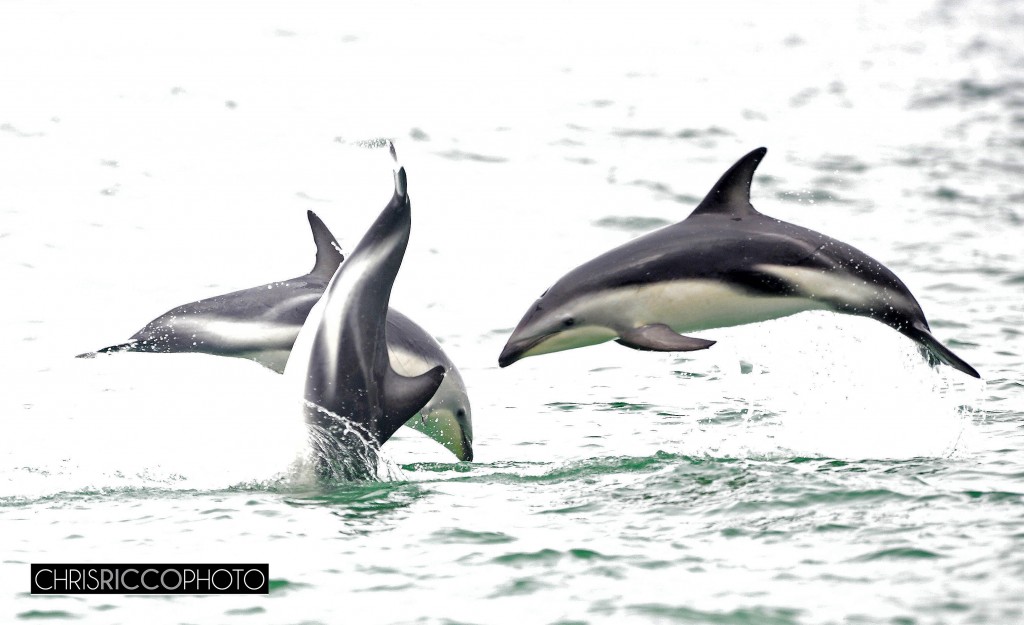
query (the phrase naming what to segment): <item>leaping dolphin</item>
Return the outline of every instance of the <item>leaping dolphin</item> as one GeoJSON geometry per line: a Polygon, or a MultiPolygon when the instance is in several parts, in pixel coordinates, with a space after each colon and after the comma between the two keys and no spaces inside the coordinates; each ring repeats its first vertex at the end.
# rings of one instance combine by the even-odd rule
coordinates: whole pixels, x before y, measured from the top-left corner
{"type": "Polygon", "coordinates": [[[761,214],[750,204],[750,188],[754,172],[768,150],[759,147],[732,165],[687,219],[626,243],[570,271],[541,296],[519,322],[498,359],[503,368],[525,357],[602,343],[613,339],[630,348],[655,351],[691,351],[709,348],[715,341],[687,336],[683,333],[764,321],[811,310],[825,310],[868,317],[884,323],[918,343],[931,358],[977,378],[977,371],[934,338],[920,305],[900,279],[887,267],[851,246],[814,231],[761,214]]]}
{"type": "Polygon", "coordinates": [[[306,211],[316,247],[316,261],[310,273],[292,279],[274,282],[197,301],[175,307],[149,322],[126,342],[106,347],[78,357],[90,357],[98,353],[131,352],[173,353],[194,352],[251,359],[279,373],[283,372],[288,356],[299,330],[344,258],[333,235],[314,212],[306,211]]]}
{"type": "Polygon", "coordinates": [[[406,250],[411,228],[411,211],[405,170],[401,167],[395,174],[395,189],[392,199],[368,230],[347,260],[336,271],[320,301],[307,318],[287,364],[287,375],[298,375],[303,382],[306,418],[321,453],[320,470],[328,469],[330,477],[353,477],[359,468],[346,462],[346,457],[366,446],[371,451],[384,443],[434,395],[445,376],[445,367],[437,366],[416,377],[403,377],[391,366],[386,339],[388,325],[386,321],[391,291],[406,250]]]}
{"type": "MultiPolygon", "coordinates": [[[[180,305],[149,322],[126,342],[79,355],[89,358],[100,353],[133,352],[171,353],[194,352],[251,359],[279,373],[283,372],[300,329],[344,259],[335,237],[315,212],[306,211],[316,248],[316,260],[310,273],[292,279],[274,282],[180,305]]],[[[395,369],[404,375],[419,375],[437,365],[442,365],[448,373],[438,391],[408,425],[440,443],[459,459],[469,461],[473,459],[471,408],[465,386],[454,364],[428,332],[397,310],[389,309],[387,338],[390,358],[395,369]]]]}

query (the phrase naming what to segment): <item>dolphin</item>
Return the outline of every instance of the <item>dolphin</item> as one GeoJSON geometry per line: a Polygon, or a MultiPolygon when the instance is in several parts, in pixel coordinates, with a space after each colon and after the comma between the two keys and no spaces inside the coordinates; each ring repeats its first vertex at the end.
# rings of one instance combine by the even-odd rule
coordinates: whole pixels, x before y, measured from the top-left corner
{"type": "Polygon", "coordinates": [[[613,341],[634,349],[656,351],[690,351],[708,349],[715,341],[688,336],[684,333],[764,321],[811,310],[826,310],[876,319],[915,341],[932,363],[941,362],[977,378],[979,372],[934,338],[920,305],[902,281],[888,268],[850,245],[811,230],[761,214],[750,204],[750,188],[754,172],[768,150],[760,147],[744,156],[726,171],[688,218],[623,244],[572,270],[545,292],[523,316],[498,358],[503,368],[525,357],[613,341]]]}
{"type": "Polygon", "coordinates": [[[445,376],[445,366],[438,365],[415,377],[404,377],[392,366],[386,341],[388,327],[387,316],[392,288],[403,259],[411,231],[411,209],[405,169],[400,167],[395,174],[395,187],[392,199],[365,234],[346,262],[342,263],[331,279],[322,298],[307,317],[286,367],[286,375],[302,380],[306,421],[312,431],[312,438],[319,452],[319,468],[322,475],[348,478],[360,476],[360,466],[349,463],[353,453],[374,452],[423,407],[439,388],[445,376]]]}
{"type": "MultiPolygon", "coordinates": [[[[170,353],[193,352],[250,359],[278,373],[283,373],[291,351],[301,328],[344,258],[336,239],[321,219],[313,211],[306,211],[316,248],[316,258],[312,270],[303,276],[244,289],[178,306],[149,322],[126,342],[77,356],[91,357],[101,353],[132,352],[170,353]]],[[[404,375],[419,375],[437,365],[443,365],[448,373],[437,393],[407,425],[425,434],[445,447],[461,460],[469,461],[473,459],[471,409],[465,385],[454,364],[428,332],[397,310],[389,309],[387,316],[389,354],[395,369],[404,375]]]]}
{"type": "Polygon", "coordinates": [[[316,262],[309,273],[289,280],[279,281],[192,302],[173,308],[149,322],[126,342],[77,356],[90,357],[100,353],[127,352],[177,353],[194,352],[251,359],[279,373],[283,371],[298,332],[312,308],[321,297],[329,281],[344,258],[334,237],[319,217],[311,211],[306,211],[316,247],[316,262]]]}

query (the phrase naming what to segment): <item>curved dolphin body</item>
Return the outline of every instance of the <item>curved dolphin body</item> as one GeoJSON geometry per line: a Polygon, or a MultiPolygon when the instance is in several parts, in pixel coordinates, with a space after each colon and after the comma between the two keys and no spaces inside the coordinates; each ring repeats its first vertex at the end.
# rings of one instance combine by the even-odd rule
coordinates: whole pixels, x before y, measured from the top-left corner
{"type": "Polygon", "coordinates": [[[917,342],[931,359],[953,367],[973,377],[980,377],[976,370],[939,342],[931,333],[923,311],[904,283],[884,265],[849,245],[813,231],[759,213],[750,203],[750,187],[755,169],[768,150],[762,147],[744,156],[723,175],[696,209],[684,220],[628,242],[570,271],[536,301],[518,324],[498,359],[503,368],[525,357],[601,343],[613,339],[630,348],[655,351],[691,351],[709,348],[715,342],[681,334],[757,322],[817,309],[868,317],[882,322],[917,342]]]}
{"type": "Polygon", "coordinates": [[[386,341],[388,308],[391,290],[404,256],[411,230],[411,206],[408,195],[405,169],[401,168],[395,173],[395,191],[391,201],[370,227],[347,261],[338,268],[319,303],[307,318],[288,363],[289,375],[294,366],[304,383],[305,414],[319,452],[319,470],[326,477],[360,478],[360,469],[367,466],[349,463],[352,454],[365,450],[372,453],[418,412],[435,393],[445,377],[445,366],[437,366],[416,377],[404,377],[392,367],[386,341]]]}
{"type": "MultiPolygon", "coordinates": [[[[128,341],[78,356],[91,357],[99,353],[130,352],[172,353],[195,352],[251,359],[279,373],[283,372],[299,332],[315,304],[319,301],[332,277],[344,259],[335,237],[315,213],[306,211],[317,251],[315,265],[308,274],[288,280],[274,282],[181,305],[152,320],[128,341]]],[[[403,375],[420,375],[436,365],[443,365],[448,373],[438,391],[408,425],[440,443],[461,460],[472,461],[472,415],[466,388],[454,364],[428,332],[400,312],[389,309],[387,340],[393,367],[403,375]]]]}

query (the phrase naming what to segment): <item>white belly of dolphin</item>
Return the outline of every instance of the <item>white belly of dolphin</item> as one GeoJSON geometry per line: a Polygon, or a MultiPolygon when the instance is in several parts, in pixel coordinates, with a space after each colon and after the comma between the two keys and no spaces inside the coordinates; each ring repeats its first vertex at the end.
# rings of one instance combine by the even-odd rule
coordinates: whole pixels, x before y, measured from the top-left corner
{"type": "Polygon", "coordinates": [[[829,308],[824,302],[800,296],[774,296],[752,295],[746,290],[713,280],[679,280],[623,288],[599,295],[594,309],[603,311],[593,317],[594,323],[600,323],[599,317],[606,317],[608,327],[619,328],[624,324],[631,328],[660,322],[681,333],[754,323],[778,318],[809,310],[829,308]]]}

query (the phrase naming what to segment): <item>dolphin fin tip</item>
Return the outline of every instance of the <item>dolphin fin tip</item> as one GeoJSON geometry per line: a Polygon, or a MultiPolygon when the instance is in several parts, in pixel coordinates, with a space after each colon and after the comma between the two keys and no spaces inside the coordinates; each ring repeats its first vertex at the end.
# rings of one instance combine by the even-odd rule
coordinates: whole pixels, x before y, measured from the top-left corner
{"type": "Polygon", "coordinates": [[[981,379],[980,373],[973,367],[958,357],[955,357],[955,360],[945,361],[948,365],[976,379],[981,379]]]}
{"type": "Polygon", "coordinates": [[[921,345],[929,359],[945,364],[968,375],[977,379],[981,379],[980,373],[973,367],[936,339],[925,325],[916,322],[913,326],[913,332],[908,335],[921,345]]]}
{"type": "Polygon", "coordinates": [[[88,352],[76,355],[75,358],[91,359],[103,354],[138,351],[135,347],[139,345],[139,341],[133,339],[124,343],[112,345],[90,352],[88,352]]]}
{"type": "Polygon", "coordinates": [[[400,197],[407,197],[407,176],[404,167],[399,167],[395,174],[395,194],[400,197]]]}

